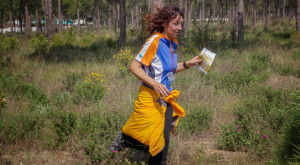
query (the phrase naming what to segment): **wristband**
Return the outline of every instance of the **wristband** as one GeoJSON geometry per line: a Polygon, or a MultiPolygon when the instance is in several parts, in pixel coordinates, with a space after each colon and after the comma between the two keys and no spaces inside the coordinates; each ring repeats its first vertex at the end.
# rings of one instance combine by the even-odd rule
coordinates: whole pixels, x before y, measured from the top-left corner
{"type": "Polygon", "coordinates": [[[185,69],[188,69],[191,68],[186,65],[186,60],[185,62],[184,60],[183,65],[185,69]]]}

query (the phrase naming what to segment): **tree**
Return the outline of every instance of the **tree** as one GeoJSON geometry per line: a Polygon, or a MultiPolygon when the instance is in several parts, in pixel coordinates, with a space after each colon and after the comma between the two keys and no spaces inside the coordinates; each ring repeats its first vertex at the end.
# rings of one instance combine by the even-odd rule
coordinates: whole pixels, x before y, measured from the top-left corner
{"type": "Polygon", "coordinates": [[[139,15],[141,15],[140,10],[140,1],[139,0],[135,0],[136,4],[136,27],[138,32],[140,32],[141,28],[141,24],[140,20],[141,16],[139,15]]]}
{"type": "Polygon", "coordinates": [[[13,5],[13,0],[8,1],[10,2],[9,7],[10,5],[10,15],[9,13],[10,17],[10,27],[11,31],[10,31],[12,35],[13,33],[13,21],[12,17],[13,7],[12,3],[13,5]]]}
{"type": "Polygon", "coordinates": [[[108,7],[106,8],[108,8],[107,12],[108,18],[108,23],[109,31],[113,30],[112,29],[111,18],[111,0],[107,0],[107,3],[108,7]]]}
{"type": "MultiPolygon", "coordinates": [[[[77,26],[77,33],[80,34],[80,17],[79,13],[78,0],[76,0],[76,4],[77,16],[78,23],[77,26]]],[[[100,25],[100,20],[99,23],[100,25]]]]}
{"type": "Polygon", "coordinates": [[[51,41],[52,39],[52,0],[44,0],[44,13],[45,21],[47,36],[48,40],[51,41]]]}
{"type": "Polygon", "coordinates": [[[119,2],[120,6],[120,32],[119,45],[119,49],[123,49],[125,47],[126,41],[126,17],[125,12],[126,14],[125,5],[125,0],[120,0],[120,4],[119,2]]]}
{"type": "Polygon", "coordinates": [[[239,42],[243,42],[244,40],[244,30],[243,23],[244,7],[244,0],[239,0],[238,9],[238,38],[239,42]]]}
{"type": "Polygon", "coordinates": [[[99,2],[98,0],[94,0],[94,7],[95,5],[94,12],[94,26],[97,33],[101,32],[100,31],[100,19],[99,6],[99,2]]]}
{"type": "Polygon", "coordinates": [[[61,3],[62,5],[61,0],[58,0],[58,12],[59,26],[59,32],[62,32],[63,30],[63,15],[61,5],[61,3]]]}
{"type": "Polygon", "coordinates": [[[26,36],[30,37],[30,30],[31,32],[30,27],[31,22],[30,24],[30,19],[28,7],[28,0],[23,1],[26,3],[24,3],[25,11],[25,32],[26,36]]]}
{"type": "Polygon", "coordinates": [[[283,8],[282,13],[283,21],[285,21],[286,14],[285,11],[286,13],[285,8],[286,4],[286,0],[283,0],[283,8]]]}
{"type": "Polygon", "coordinates": [[[255,31],[256,27],[256,0],[253,0],[253,28],[255,31]]]}
{"type": "Polygon", "coordinates": [[[201,10],[202,14],[201,13],[202,18],[201,16],[202,31],[204,32],[205,22],[205,0],[202,0],[201,10]]]}
{"type": "Polygon", "coordinates": [[[300,32],[300,0],[297,0],[297,6],[296,21],[296,28],[297,32],[300,32]]]}
{"type": "Polygon", "coordinates": [[[269,29],[270,27],[271,12],[271,9],[270,0],[265,0],[266,4],[266,13],[265,11],[266,17],[265,15],[266,21],[266,29],[269,29]]]}

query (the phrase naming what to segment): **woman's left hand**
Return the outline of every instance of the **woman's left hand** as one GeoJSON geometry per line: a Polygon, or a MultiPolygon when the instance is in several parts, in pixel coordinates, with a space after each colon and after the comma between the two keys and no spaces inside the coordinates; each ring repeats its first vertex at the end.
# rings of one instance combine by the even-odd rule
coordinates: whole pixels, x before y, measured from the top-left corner
{"type": "Polygon", "coordinates": [[[195,57],[191,59],[188,61],[186,61],[186,65],[189,67],[194,66],[198,63],[201,63],[202,61],[203,60],[198,57],[200,56],[195,56],[195,57]]]}

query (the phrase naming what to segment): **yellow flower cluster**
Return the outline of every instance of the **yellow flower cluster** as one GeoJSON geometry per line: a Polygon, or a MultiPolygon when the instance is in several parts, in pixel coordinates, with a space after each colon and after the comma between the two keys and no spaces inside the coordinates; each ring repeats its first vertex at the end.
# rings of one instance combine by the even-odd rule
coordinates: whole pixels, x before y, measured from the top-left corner
{"type": "Polygon", "coordinates": [[[128,68],[130,64],[134,57],[134,56],[131,51],[130,49],[126,49],[122,50],[112,57],[114,58],[116,62],[119,67],[119,70],[122,71],[128,71],[129,68],[128,68]]]}
{"type": "MultiPolygon", "coordinates": [[[[89,86],[88,87],[92,88],[96,85],[100,83],[101,84],[103,84],[105,81],[102,74],[99,74],[92,72],[88,74],[85,78],[85,84],[89,86]]],[[[106,87],[108,91],[111,89],[106,86],[108,85],[105,85],[105,89],[106,87]]]]}

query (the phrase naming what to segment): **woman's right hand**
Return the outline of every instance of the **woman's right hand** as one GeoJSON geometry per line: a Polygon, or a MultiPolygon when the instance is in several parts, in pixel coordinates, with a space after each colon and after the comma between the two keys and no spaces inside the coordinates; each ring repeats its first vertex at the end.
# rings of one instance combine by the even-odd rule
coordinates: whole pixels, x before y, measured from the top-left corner
{"type": "Polygon", "coordinates": [[[170,92],[165,85],[162,84],[155,81],[156,83],[155,82],[153,86],[152,86],[157,93],[161,96],[163,97],[167,97],[168,96],[170,92]]]}

